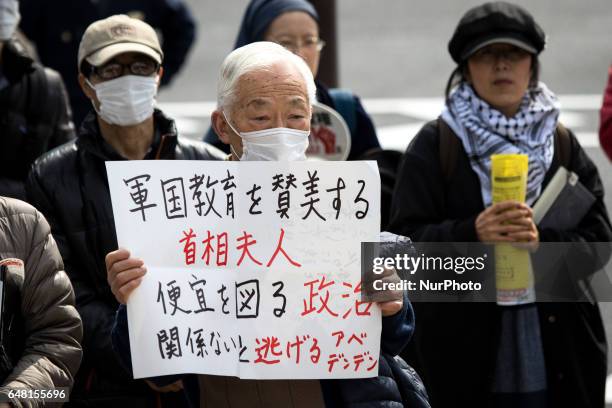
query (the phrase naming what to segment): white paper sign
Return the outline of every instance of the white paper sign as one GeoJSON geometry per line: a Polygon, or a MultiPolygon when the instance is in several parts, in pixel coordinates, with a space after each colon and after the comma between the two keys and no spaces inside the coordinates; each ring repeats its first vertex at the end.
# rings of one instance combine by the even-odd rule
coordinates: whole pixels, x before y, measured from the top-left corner
{"type": "Polygon", "coordinates": [[[211,374],[263,379],[363,378],[377,376],[381,325],[380,311],[376,306],[360,302],[360,242],[377,241],[380,227],[380,183],[376,162],[294,162],[126,161],[106,163],[119,246],[130,250],[132,256],[142,258],[148,270],[140,286],[129,298],[128,317],[134,376],[138,378],[181,373],[211,374]]]}

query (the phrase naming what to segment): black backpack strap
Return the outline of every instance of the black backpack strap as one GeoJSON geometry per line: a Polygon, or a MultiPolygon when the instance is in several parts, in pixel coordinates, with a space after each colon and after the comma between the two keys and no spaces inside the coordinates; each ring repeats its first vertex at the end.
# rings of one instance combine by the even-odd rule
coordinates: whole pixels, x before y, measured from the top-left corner
{"type": "Polygon", "coordinates": [[[563,126],[559,121],[555,130],[554,148],[558,158],[559,164],[567,169],[569,169],[571,158],[571,144],[570,135],[568,129],[563,126]]]}
{"type": "Polygon", "coordinates": [[[439,116],[437,120],[439,137],[439,147],[441,171],[445,182],[448,184],[455,169],[459,146],[459,140],[447,123],[439,116]]]}

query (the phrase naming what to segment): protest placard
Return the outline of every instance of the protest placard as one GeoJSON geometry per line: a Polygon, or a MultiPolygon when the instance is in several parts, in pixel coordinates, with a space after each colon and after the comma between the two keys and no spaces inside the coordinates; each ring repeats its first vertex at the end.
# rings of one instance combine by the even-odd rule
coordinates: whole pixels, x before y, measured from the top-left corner
{"type": "Polygon", "coordinates": [[[148,271],[142,282],[129,298],[128,315],[133,371],[136,378],[183,373],[211,374],[263,379],[278,378],[355,378],[377,376],[381,323],[378,307],[360,301],[360,242],[377,241],[380,227],[380,183],[376,162],[293,162],[125,161],[106,162],[119,247],[130,249],[132,256],[144,259],[148,271]]]}

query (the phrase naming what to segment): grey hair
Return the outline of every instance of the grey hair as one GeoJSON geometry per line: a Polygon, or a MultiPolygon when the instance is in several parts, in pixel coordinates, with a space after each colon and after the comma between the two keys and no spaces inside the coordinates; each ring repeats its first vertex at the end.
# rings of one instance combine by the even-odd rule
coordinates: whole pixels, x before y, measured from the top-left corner
{"type": "Polygon", "coordinates": [[[261,41],[248,44],[233,51],[226,57],[221,66],[217,83],[217,109],[222,110],[229,116],[229,112],[225,109],[233,102],[235,96],[237,83],[239,78],[248,73],[261,69],[268,69],[274,65],[280,63],[286,63],[293,64],[304,78],[307,90],[309,104],[312,105],[316,100],[316,87],[312,73],[305,61],[300,57],[294,54],[278,44],[271,42],[261,41]]]}

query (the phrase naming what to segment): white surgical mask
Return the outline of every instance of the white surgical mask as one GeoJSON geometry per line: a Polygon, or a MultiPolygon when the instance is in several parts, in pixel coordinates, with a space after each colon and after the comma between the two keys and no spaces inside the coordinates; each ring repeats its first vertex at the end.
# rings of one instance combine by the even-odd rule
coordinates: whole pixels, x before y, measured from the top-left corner
{"type": "Polygon", "coordinates": [[[155,103],[155,98],[157,91],[157,77],[148,77],[133,75],[126,75],[118,78],[103,82],[94,85],[87,81],[90,86],[95,90],[97,98],[100,103],[100,107],[96,111],[104,121],[110,124],[125,126],[135,125],[143,122],[153,114],[155,103]]]}
{"type": "Polygon", "coordinates": [[[20,17],[19,11],[18,2],[14,0],[10,0],[6,1],[2,0],[4,1],[0,1],[0,41],[5,41],[10,40],[13,36],[19,23],[20,17]]]}
{"type": "MultiPolygon", "coordinates": [[[[309,131],[281,127],[249,132],[238,132],[223,113],[226,120],[231,129],[242,138],[243,153],[239,160],[244,161],[302,161],[307,159],[305,153],[308,147],[308,141],[309,131]]],[[[237,156],[233,148],[231,148],[232,152],[237,156]]]]}

